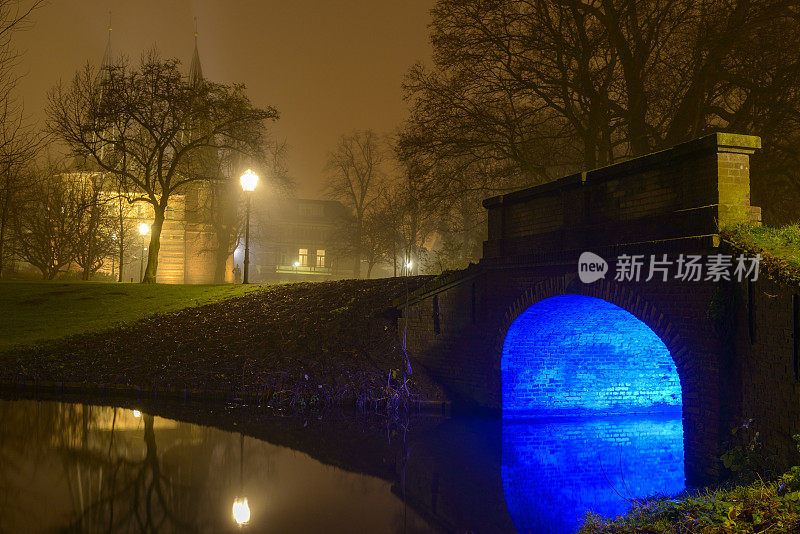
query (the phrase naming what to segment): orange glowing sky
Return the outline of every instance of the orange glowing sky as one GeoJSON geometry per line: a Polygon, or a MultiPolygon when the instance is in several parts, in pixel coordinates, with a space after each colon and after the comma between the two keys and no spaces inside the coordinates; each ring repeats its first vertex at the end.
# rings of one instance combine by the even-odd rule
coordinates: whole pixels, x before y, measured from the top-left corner
{"type": "Polygon", "coordinates": [[[389,133],[407,116],[400,85],[405,72],[415,61],[431,59],[426,27],[434,0],[330,0],[265,1],[261,0],[52,0],[48,5],[33,14],[34,27],[16,36],[16,44],[23,53],[21,67],[24,77],[17,86],[28,114],[41,121],[47,92],[59,79],[68,79],[87,61],[100,63],[107,39],[108,11],[112,12],[112,46],[115,54],[122,53],[134,59],[155,43],[164,56],[179,57],[187,68],[192,53],[194,16],[198,17],[200,54],[204,75],[213,81],[246,83],[250,97],[258,105],[274,105],[282,115],[274,130],[277,137],[286,139],[289,146],[288,166],[300,196],[319,197],[326,156],[342,133],[368,128],[389,133]]]}

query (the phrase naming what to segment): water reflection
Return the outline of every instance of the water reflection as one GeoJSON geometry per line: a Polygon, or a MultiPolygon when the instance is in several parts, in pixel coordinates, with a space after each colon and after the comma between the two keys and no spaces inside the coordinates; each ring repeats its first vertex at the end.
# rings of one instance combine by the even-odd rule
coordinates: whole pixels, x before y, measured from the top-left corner
{"type": "Polygon", "coordinates": [[[166,419],[128,409],[26,401],[0,402],[0,532],[60,531],[65,532],[237,532],[237,519],[251,532],[426,532],[431,529],[393,493],[390,482],[325,465],[302,453],[239,434],[166,419]],[[233,502],[238,503],[235,519],[232,514],[233,502]]]}
{"type": "Polygon", "coordinates": [[[507,506],[515,526],[521,532],[564,534],[574,532],[587,509],[610,518],[627,512],[630,499],[659,494],[674,494],[684,489],[684,463],[682,423],[680,417],[639,415],[595,418],[582,418],[542,421],[528,421],[504,420],[502,432],[502,485],[507,506]]]}
{"type": "Polygon", "coordinates": [[[411,533],[436,532],[573,532],[587,508],[609,517],[626,511],[626,497],[678,492],[683,486],[683,444],[680,418],[662,416],[614,417],[523,422],[497,419],[417,417],[393,426],[337,414],[305,420],[270,419],[257,410],[171,405],[114,408],[28,401],[0,402],[0,532],[117,532],[121,531],[182,532],[338,532],[411,533]],[[154,410],[171,418],[152,416],[154,410]]]}

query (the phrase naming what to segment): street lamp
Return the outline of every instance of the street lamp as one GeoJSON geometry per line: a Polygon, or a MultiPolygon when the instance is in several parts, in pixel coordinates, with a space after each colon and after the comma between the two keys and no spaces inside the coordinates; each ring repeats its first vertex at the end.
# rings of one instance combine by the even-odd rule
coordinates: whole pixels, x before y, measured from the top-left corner
{"type": "Polygon", "coordinates": [[[406,275],[409,276],[410,276],[412,267],[413,267],[413,263],[410,259],[406,264],[406,275]]]}
{"type": "Polygon", "coordinates": [[[140,281],[143,281],[143,270],[144,268],[143,263],[144,251],[146,250],[144,246],[145,236],[149,234],[150,230],[150,226],[145,222],[140,223],[138,228],[141,238],[141,243],[140,266],[140,281]]]}
{"type": "Polygon", "coordinates": [[[247,498],[242,496],[243,492],[243,465],[244,443],[244,436],[240,432],[240,475],[239,496],[236,497],[233,503],[232,509],[232,513],[234,520],[239,527],[243,527],[249,522],[251,513],[249,507],[247,498]]]}
{"type": "Polygon", "coordinates": [[[250,195],[257,185],[259,177],[252,170],[248,169],[240,178],[241,185],[246,197],[246,225],[245,248],[243,284],[248,284],[249,266],[249,243],[250,221],[250,203],[251,205],[250,195]]]}

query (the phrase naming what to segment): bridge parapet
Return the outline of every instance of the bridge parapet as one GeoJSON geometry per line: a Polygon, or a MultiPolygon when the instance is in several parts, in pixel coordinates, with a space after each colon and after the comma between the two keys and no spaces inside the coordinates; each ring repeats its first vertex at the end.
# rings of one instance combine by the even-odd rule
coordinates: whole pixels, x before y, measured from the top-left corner
{"type": "MultiPolygon", "coordinates": [[[[719,228],[728,224],[747,221],[760,221],[760,209],[750,205],[749,157],[761,146],[760,137],[725,133],[715,133],[665,150],[583,173],[574,174],[546,184],[487,199],[483,204],[488,210],[488,239],[484,244],[484,261],[502,258],[505,263],[515,256],[535,254],[545,250],[551,256],[560,252],[669,241],[694,241],[693,249],[718,245],[719,228]]],[[[680,244],[685,251],[687,243],[680,244]]]]}

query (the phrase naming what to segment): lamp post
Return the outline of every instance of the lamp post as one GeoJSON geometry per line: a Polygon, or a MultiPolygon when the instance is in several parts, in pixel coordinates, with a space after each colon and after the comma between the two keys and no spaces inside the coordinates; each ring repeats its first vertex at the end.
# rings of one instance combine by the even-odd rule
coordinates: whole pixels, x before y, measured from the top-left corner
{"type": "Polygon", "coordinates": [[[149,234],[150,230],[150,226],[146,223],[142,222],[144,223],[140,223],[138,228],[141,238],[141,243],[140,266],[140,282],[143,281],[143,260],[145,248],[144,246],[145,236],[149,234]]]}
{"type": "Polygon", "coordinates": [[[259,178],[252,170],[248,169],[240,178],[241,185],[246,197],[246,224],[245,247],[244,265],[243,280],[243,284],[249,284],[249,244],[250,222],[250,206],[251,202],[250,195],[255,188],[259,178]]]}
{"type": "Polygon", "coordinates": [[[240,477],[239,494],[234,500],[232,508],[232,513],[234,520],[239,527],[243,527],[249,522],[251,513],[249,507],[247,498],[243,496],[243,464],[244,442],[244,436],[240,432],[240,477]]]}

